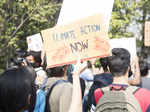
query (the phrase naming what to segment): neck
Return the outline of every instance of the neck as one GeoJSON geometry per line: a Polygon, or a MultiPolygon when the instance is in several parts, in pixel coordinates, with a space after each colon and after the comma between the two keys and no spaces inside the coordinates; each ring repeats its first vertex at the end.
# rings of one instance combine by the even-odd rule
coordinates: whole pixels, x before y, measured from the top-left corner
{"type": "Polygon", "coordinates": [[[122,76],[118,77],[114,77],[113,80],[113,84],[127,84],[128,86],[128,77],[126,76],[122,76]]]}

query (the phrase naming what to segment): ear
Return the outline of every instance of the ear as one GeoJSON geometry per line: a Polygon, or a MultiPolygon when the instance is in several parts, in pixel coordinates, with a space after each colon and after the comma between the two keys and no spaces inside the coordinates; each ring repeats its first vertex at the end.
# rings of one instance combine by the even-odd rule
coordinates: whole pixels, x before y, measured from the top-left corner
{"type": "Polygon", "coordinates": [[[31,103],[31,94],[29,94],[27,100],[27,104],[30,105],[31,103]]]}
{"type": "Polygon", "coordinates": [[[129,76],[130,66],[129,66],[126,72],[126,75],[129,76]]]}

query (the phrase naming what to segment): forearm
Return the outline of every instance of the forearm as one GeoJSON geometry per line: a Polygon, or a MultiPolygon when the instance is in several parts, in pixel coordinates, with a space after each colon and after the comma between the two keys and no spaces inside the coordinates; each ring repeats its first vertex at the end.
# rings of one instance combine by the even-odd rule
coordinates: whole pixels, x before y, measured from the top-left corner
{"type": "Polygon", "coordinates": [[[72,100],[71,105],[69,111],[70,112],[82,112],[82,97],[80,83],[80,79],[79,75],[73,75],[73,87],[72,100]]]}
{"type": "Polygon", "coordinates": [[[141,80],[140,70],[139,65],[138,59],[137,58],[135,65],[133,76],[133,79],[131,80],[129,80],[129,84],[132,85],[139,85],[141,80]]]}

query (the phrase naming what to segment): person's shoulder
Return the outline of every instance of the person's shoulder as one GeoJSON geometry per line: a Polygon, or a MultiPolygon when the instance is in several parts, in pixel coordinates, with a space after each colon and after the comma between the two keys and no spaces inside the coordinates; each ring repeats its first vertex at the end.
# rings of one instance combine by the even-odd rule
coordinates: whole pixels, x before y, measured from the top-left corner
{"type": "Polygon", "coordinates": [[[97,104],[99,100],[100,100],[103,95],[103,92],[101,88],[97,88],[94,92],[94,99],[96,103],[97,104]]]}
{"type": "Polygon", "coordinates": [[[100,82],[107,83],[107,85],[111,84],[113,80],[113,77],[111,73],[100,73],[102,74],[98,74],[94,76],[94,82],[100,82]]]}
{"type": "Polygon", "coordinates": [[[110,73],[102,73],[94,75],[94,79],[96,79],[104,77],[112,77],[112,74],[110,73]]]}
{"type": "Polygon", "coordinates": [[[68,82],[70,81],[66,81],[62,83],[61,83],[59,87],[63,88],[64,89],[72,89],[73,86],[72,83],[68,82]]]}
{"type": "Polygon", "coordinates": [[[148,89],[144,88],[139,88],[137,92],[135,93],[143,94],[144,95],[148,94],[150,97],[150,91],[148,89]]]}
{"type": "Polygon", "coordinates": [[[149,98],[150,100],[150,91],[144,88],[139,88],[134,92],[134,96],[138,99],[143,101],[148,102],[150,103],[149,98]]]}
{"type": "Polygon", "coordinates": [[[56,89],[58,87],[63,88],[67,88],[71,87],[72,89],[72,84],[68,81],[61,77],[50,77],[52,78],[48,78],[47,85],[51,85],[57,82],[57,85],[56,89]]]}

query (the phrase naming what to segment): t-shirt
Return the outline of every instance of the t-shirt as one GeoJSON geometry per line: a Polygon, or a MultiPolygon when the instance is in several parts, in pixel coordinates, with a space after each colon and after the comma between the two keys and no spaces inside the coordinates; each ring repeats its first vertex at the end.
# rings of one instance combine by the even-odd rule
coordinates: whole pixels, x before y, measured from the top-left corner
{"type": "Polygon", "coordinates": [[[150,90],[150,78],[146,77],[142,77],[141,80],[141,86],[142,88],[146,88],[146,89],[150,90]]]}
{"type": "Polygon", "coordinates": [[[35,68],[36,73],[37,77],[36,76],[35,84],[39,86],[40,87],[44,82],[47,78],[47,74],[46,73],[43,69],[42,67],[37,67],[39,68],[35,68]]]}
{"type": "Polygon", "coordinates": [[[92,71],[89,69],[85,69],[80,75],[81,78],[87,81],[93,81],[94,77],[92,71]]]}
{"type": "MultiPolygon", "coordinates": [[[[72,98],[72,88],[73,90],[72,85],[71,83],[62,83],[57,85],[53,88],[53,89],[49,98],[49,103],[51,108],[51,112],[67,112],[69,110],[72,98]]],[[[64,81],[64,78],[58,78],[54,77],[52,78],[48,78],[48,80],[46,84],[46,89],[50,87],[52,84],[58,80],[62,80],[63,79],[64,81]]]]}
{"type": "MultiPolygon", "coordinates": [[[[143,112],[150,112],[150,99],[149,101],[150,97],[150,91],[144,88],[139,88],[134,94],[134,95],[138,101],[140,105],[143,112]]],[[[97,104],[99,100],[100,100],[103,95],[103,94],[100,88],[96,89],[94,93],[97,92],[98,92],[99,96],[97,96],[97,98],[95,100],[96,104],[97,104]]],[[[126,87],[129,85],[115,84],[110,85],[114,87],[114,88],[118,88],[123,86],[126,87]]],[[[96,105],[93,106],[96,107],[96,105]]]]}

